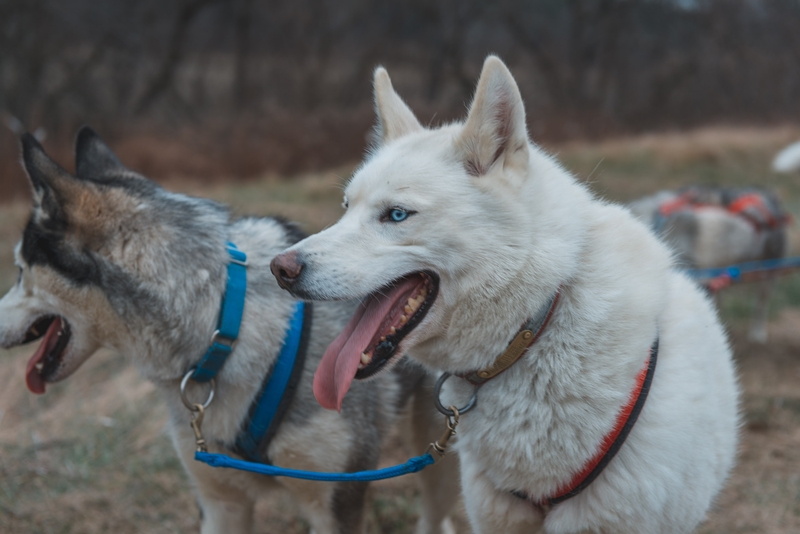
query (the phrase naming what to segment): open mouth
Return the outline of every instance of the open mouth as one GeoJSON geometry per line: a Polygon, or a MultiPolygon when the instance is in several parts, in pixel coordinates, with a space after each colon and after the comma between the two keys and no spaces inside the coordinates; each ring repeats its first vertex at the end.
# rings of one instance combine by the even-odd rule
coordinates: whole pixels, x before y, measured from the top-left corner
{"type": "Polygon", "coordinates": [[[439,278],[433,272],[425,271],[407,275],[376,291],[364,298],[344,330],[328,347],[316,372],[314,382],[315,396],[322,406],[329,409],[340,409],[342,401],[353,379],[364,379],[373,376],[384,368],[397,354],[401,342],[424,318],[432,306],[438,294],[439,278]]]}
{"type": "Polygon", "coordinates": [[[28,389],[33,393],[42,395],[45,391],[45,383],[50,381],[61,366],[63,356],[71,337],[71,328],[67,321],[59,316],[43,316],[36,320],[27,331],[23,343],[28,343],[43,338],[42,342],[27,364],[26,371],[26,382],[28,389]]]}

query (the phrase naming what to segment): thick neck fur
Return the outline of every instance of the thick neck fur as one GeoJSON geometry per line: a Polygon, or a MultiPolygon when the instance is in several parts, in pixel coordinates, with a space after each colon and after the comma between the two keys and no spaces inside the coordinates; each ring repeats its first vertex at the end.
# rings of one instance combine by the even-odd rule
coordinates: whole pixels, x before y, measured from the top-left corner
{"type": "MultiPolygon", "coordinates": [[[[471,271],[456,273],[458,281],[443,279],[439,305],[446,309],[439,320],[441,325],[440,334],[416,345],[413,351],[432,366],[453,372],[465,372],[489,366],[511,340],[525,321],[536,314],[561,285],[567,286],[579,268],[589,237],[587,230],[586,215],[591,202],[591,195],[550,158],[534,147],[530,147],[528,177],[518,189],[507,188],[500,193],[509,197],[506,206],[511,206],[510,221],[504,223],[503,235],[491,235],[487,240],[486,256],[503,254],[502,261],[474,261],[471,271]],[[499,242],[503,250],[495,249],[499,242]]],[[[488,182],[497,178],[486,176],[476,180],[488,182]]]]}
{"type": "MultiPolygon", "coordinates": [[[[480,389],[478,408],[462,420],[461,446],[485,459],[499,452],[486,449],[487,444],[506,442],[504,465],[537,465],[535,474],[498,468],[492,475],[499,487],[527,490],[533,498],[550,495],[590,458],[605,434],[611,429],[619,409],[629,398],[638,372],[644,367],[650,347],[657,334],[658,316],[666,301],[666,289],[653,281],[664,279],[670,253],[639,224],[622,235],[615,229],[631,225],[631,216],[622,208],[593,199],[587,190],[549,159],[531,147],[531,177],[519,193],[530,217],[518,232],[530,241],[530,252],[513,275],[491,285],[491,295],[480,291],[460,296],[461,301],[447,303],[451,310],[444,334],[413,347],[413,356],[437,368],[453,372],[470,371],[491,365],[527,318],[535,314],[560,285],[562,297],[543,336],[515,365],[480,389]],[[499,423],[522,409],[525,428],[510,428],[499,423]],[[563,439],[571,448],[565,449],[551,443],[554,429],[578,439],[563,439]],[[624,253],[605,254],[610,247],[624,253]]],[[[463,380],[451,379],[452,401],[461,405],[472,389],[463,380]]],[[[474,276],[489,276],[478,271],[474,276]]]]}
{"type": "MultiPolygon", "coordinates": [[[[269,262],[278,252],[290,244],[285,231],[278,222],[268,219],[244,219],[229,225],[220,226],[219,253],[213,254],[216,265],[203,268],[183,262],[171,266],[172,276],[176,278],[170,285],[169,313],[174,319],[171,324],[153,327],[154,332],[141,332],[149,327],[143,324],[137,334],[140,340],[129,348],[120,348],[148,379],[152,380],[164,391],[174,415],[185,418],[189,415],[178,399],[178,382],[187,371],[201,359],[210,343],[211,335],[216,328],[227,276],[228,255],[224,243],[231,239],[248,257],[246,310],[235,350],[216,378],[217,401],[229,404],[226,411],[229,420],[215,420],[211,410],[205,425],[210,436],[217,436],[229,445],[249,407],[249,402],[273,364],[283,343],[287,324],[296,302],[292,297],[278,287],[269,270],[269,262]]],[[[203,400],[207,392],[207,386],[190,384],[188,389],[191,399],[203,400]]],[[[175,258],[198,258],[197,253],[175,258]]]]}
{"type": "MultiPolygon", "coordinates": [[[[161,232],[147,242],[129,243],[127,254],[138,257],[136,284],[138,291],[149,297],[137,300],[114,299],[112,291],[109,301],[118,319],[117,335],[108,337],[110,347],[120,352],[148,379],[156,384],[166,397],[173,416],[185,420],[189,414],[178,398],[178,385],[181,377],[205,355],[216,327],[226,285],[228,257],[226,241],[233,241],[248,257],[246,310],[235,350],[216,378],[217,402],[228,403],[226,420],[217,420],[212,409],[207,415],[204,427],[208,436],[230,446],[252,398],[272,365],[283,343],[287,324],[296,302],[290,295],[279,288],[269,269],[269,261],[293,241],[283,222],[272,219],[243,219],[230,223],[227,211],[214,204],[197,199],[195,218],[150,225],[161,232]]],[[[209,386],[190,383],[188,390],[191,400],[203,401],[209,386]]],[[[188,197],[165,193],[174,202],[195,202],[188,197]]]]}

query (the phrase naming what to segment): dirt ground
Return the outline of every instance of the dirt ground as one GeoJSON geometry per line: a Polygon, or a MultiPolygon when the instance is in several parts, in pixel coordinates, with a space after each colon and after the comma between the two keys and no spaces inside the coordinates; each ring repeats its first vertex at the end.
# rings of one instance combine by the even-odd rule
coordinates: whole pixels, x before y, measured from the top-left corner
{"type": "MultiPolygon", "coordinates": [[[[76,374],[39,397],[26,392],[23,369],[33,347],[0,352],[0,533],[197,532],[200,522],[192,492],[165,432],[166,412],[153,387],[116,354],[98,352],[76,374]]],[[[731,478],[699,532],[705,534],[752,533],[785,534],[800,532],[800,274],[781,281],[774,303],[767,345],[750,344],[745,337],[750,289],[735,289],[721,298],[722,315],[730,331],[743,392],[740,458],[731,478]]],[[[559,156],[600,194],[613,199],[626,200],[659,188],[694,183],[745,183],[756,180],[778,190],[797,220],[800,211],[800,178],[771,175],[765,170],[772,153],[800,134],[796,128],[769,130],[705,130],[689,134],[643,137],[600,144],[554,147],[559,156]]],[[[349,168],[284,180],[272,176],[246,184],[201,186],[185,181],[171,182],[169,188],[229,202],[239,214],[277,213],[303,222],[311,232],[338,218],[341,183],[349,168]]],[[[373,484],[368,515],[369,533],[402,534],[412,532],[418,506],[413,476],[373,484]]],[[[286,495],[276,494],[258,504],[256,526],[258,533],[308,533],[308,528],[286,495]]],[[[0,292],[4,292],[16,279],[11,253],[26,217],[27,205],[0,205],[0,292]]],[[[409,455],[395,436],[386,447],[383,465],[401,462],[409,455]]],[[[454,517],[459,533],[469,532],[460,508],[454,517]]]]}

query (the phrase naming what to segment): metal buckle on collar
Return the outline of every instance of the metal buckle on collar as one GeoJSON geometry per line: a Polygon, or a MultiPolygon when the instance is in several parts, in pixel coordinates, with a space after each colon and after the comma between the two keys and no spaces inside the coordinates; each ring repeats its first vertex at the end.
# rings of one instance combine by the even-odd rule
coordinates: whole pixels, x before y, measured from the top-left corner
{"type": "Polygon", "coordinates": [[[238,340],[235,339],[231,339],[220,334],[220,330],[215,330],[212,335],[211,342],[212,344],[217,343],[227,346],[232,352],[238,340]]]}

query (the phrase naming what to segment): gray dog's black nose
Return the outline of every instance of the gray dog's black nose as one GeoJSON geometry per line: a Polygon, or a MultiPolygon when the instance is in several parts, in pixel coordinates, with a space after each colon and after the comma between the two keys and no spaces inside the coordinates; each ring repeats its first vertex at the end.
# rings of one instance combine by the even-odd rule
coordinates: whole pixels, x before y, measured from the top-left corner
{"type": "Polygon", "coordinates": [[[276,278],[281,287],[288,290],[290,290],[299,277],[304,266],[299,259],[297,251],[290,251],[277,256],[272,260],[270,265],[271,271],[276,278]]]}

